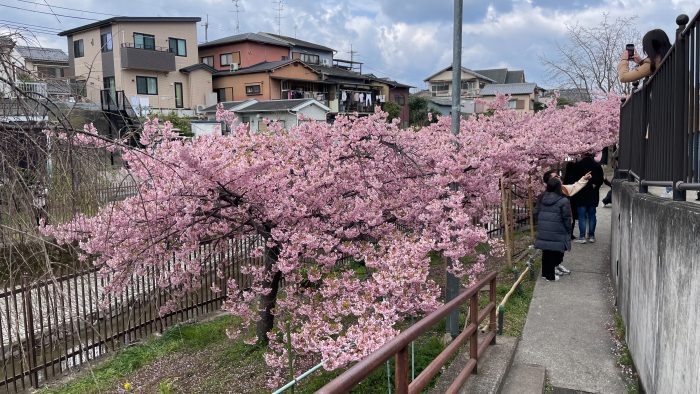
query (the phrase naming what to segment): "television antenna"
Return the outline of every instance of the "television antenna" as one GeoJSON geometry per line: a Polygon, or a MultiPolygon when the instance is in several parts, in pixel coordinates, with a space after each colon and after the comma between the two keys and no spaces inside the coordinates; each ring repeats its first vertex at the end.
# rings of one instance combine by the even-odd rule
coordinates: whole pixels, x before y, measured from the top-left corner
{"type": "Polygon", "coordinates": [[[284,1],[282,0],[275,0],[272,2],[276,5],[277,17],[276,15],[277,23],[277,34],[280,35],[281,33],[281,25],[282,13],[284,9],[284,1]]]}

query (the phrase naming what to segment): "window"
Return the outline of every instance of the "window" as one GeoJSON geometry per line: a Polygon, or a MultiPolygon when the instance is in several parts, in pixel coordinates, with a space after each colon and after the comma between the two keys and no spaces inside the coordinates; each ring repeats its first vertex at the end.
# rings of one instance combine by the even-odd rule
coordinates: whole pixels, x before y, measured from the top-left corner
{"type": "Polygon", "coordinates": [[[214,91],[217,95],[217,103],[220,103],[226,101],[226,95],[225,88],[218,88],[220,89],[215,89],[214,91]]]}
{"type": "Polygon", "coordinates": [[[113,50],[112,36],[111,31],[107,33],[101,34],[101,52],[112,52],[113,50]]]}
{"type": "Polygon", "coordinates": [[[81,40],[74,41],[73,44],[74,54],[74,58],[79,58],[84,56],[84,44],[83,39],[79,39],[81,40]]]}
{"type": "Polygon", "coordinates": [[[306,54],[301,54],[301,55],[300,59],[304,62],[311,64],[319,64],[319,57],[318,55],[306,54]]]}
{"type": "Polygon", "coordinates": [[[432,96],[433,95],[434,96],[438,95],[445,94],[449,91],[449,84],[447,83],[435,83],[431,85],[432,96]]]}
{"type": "Polygon", "coordinates": [[[260,95],[261,93],[261,86],[260,84],[256,84],[254,85],[248,85],[245,87],[246,91],[246,95],[260,95]]]}
{"type": "Polygon", "coordinates": [[[173,53],[177,56],[183,56],[181,57],[187,56],[186,44],[186,40],[182,39],[174,38],[169,38],[169,51],[173,53]]]}
{"type": "Polygon", "coordinates": [[[509,100],[508,104],[508,108],[510,109],[514,109],[516,108],[517,100],[513,99],[514,100],[509,100]]]}
{"type": "Polygon", "coordinates": [[[151,35],[139,33],[134,33],[133,35],[134,43],[134,47],[137,48],[144,49],[155,50],[155,36],[151,35]]]}
{"type": "Polygon", "coordinates": [[[214,67],[214,57],[212,56],[201,57],[201,63],[214,67]]]}
{"type": "Polygon", "coordinates": [[[154,95],[158,95],[157,77],[149,77],[137,76],[136,79],[137,90],[137,94],[154,95]]]}
{"type": "Polygon", "coordinates": [[[220,65],[222,66],[226,66],[230,65],[233,61],[233,58],[232,53],[228,53],[224,54],[221,54],[220,57],[220,65]]]}
{"type": "Polygon", "coordinates": [[[398,105],[403,106],[405,105],[405,97],[402,95],[395,95],[394,98],[394,100],[398,105]]]}
{"type": "Polygon", "coordinates": [[[462,81],[461,84],[461,89],[464,90],[476,90],[478,85],[477,82],[478,81],[462,81]]]}

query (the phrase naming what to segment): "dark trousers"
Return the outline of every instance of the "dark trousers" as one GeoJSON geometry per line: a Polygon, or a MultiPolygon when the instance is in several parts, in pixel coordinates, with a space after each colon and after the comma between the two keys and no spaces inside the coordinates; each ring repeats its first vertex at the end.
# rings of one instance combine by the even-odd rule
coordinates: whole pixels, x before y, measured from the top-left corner
{"type": "Polygon", "coordinates": [[[563,260],[564,254],[565,253],[561,251],[543,250],[542,257],[542,276],[550,280],[555,280],[555,267],[559,265],[563,260]]]}

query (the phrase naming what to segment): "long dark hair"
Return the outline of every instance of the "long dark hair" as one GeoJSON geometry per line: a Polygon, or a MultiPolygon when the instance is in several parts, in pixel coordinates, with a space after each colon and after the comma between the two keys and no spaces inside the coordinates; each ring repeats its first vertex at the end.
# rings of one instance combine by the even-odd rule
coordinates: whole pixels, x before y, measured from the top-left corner
{"type": "Polygon", "coordinates": [[[671,44],[667,35],[662,29],[654,29],[645,34],[642,41],[642,47],[644,52],[651,61],[651,70],[652,74],[656,69],[658,61],[659,63],[671,48],[671,44]]]}
{"type": "Polygon", "coordinates": [[[560,180],[559,179],[555,177],[551,177],[547,182],[546,189],[547,192],[550,192],[562,195],[561,186],[562,185],[560,180]]]}

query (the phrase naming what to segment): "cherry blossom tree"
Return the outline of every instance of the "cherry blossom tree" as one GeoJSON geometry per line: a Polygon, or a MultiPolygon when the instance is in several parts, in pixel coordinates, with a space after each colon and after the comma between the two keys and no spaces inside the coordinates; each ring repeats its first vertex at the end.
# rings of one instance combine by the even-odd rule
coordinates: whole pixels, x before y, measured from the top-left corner
{"type": "MultiPolygon", "coordinates": [[[[261,238],[260,246],[253,251],[263,264],[246,264],[240,268],[253,279],[250,287],[242,287],[234,280],[227,281],[225,310],[244,319],[241,329],[230,334],[269,345],[265,360],[275,370],[282,371],[291,348],[296,356],[326,360],[325,367],[329,370],[363,358],[397,333],[396,325],[408,317],[422,315],[438,306],[440,290],[428,275],[430,251],[455,259],[472,255],[471,264],[453,267],[454,273],[473,280],[486,269],[483,256],[474,251],[479,244],[491,243],[490,253],[500,253],[501,243],[489,240],[482,224],[490,220],[488,208],[499,200],[498,181],[506,172],[518,180],[556,161],[610,144],[616,135],[619,103],[614,97],[599,102],[526,114],[500,108],[492,115],[462,120],[460,135],[452,136],[448,118],[416,131],[398,129],[396,120],[387,124],[385,112],[365,117],[339,117],[334,124],[307,122],[285,131],[272,122],[267,132],[250,132],[245,125],[234,126],[233,115],[220,110],[218,116],[233,127],[231,135],[199,137],[191,141],[174,140],[171,124],[147,121],[139,142],[146,148],[126,150],[117,145],[135,178],[142,180],[139,195],[105,208],[92,218],[78,218],[69,224],[43,227],[44,233],[66,243],[77,241],[85,259],[90,259],[112,278],[108,290],[118,294],[131,279],[152,270],[159,273],[160,284],[180,296],[200,286],[201,261],[187,258],[203,243],[222,246],[232,238],[261,238]]],[[[105,145],[104,140],[88,138],[94,130],[86,126],[83,142],[105,145]]],[[[163,310],[175,307],[175,300],[163,310]]]]}

